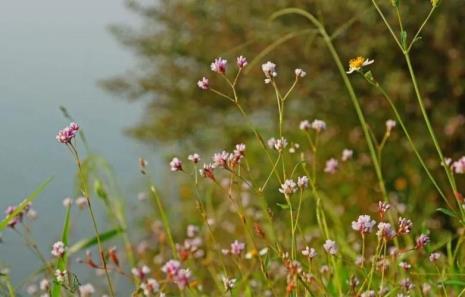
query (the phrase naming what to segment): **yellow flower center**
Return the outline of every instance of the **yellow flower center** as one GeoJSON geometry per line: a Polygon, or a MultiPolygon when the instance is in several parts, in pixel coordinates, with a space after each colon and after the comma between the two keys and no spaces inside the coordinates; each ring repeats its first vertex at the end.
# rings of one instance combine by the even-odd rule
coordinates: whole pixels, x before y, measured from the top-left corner
{"type": "Polygon", "coordinates": [[[363,63],[367,60],[363,57],[361,56],[357,56],[359,57],[354,58],[349,61],[349,65],[350,69],[360,69],[363,65],[363,63]]]}

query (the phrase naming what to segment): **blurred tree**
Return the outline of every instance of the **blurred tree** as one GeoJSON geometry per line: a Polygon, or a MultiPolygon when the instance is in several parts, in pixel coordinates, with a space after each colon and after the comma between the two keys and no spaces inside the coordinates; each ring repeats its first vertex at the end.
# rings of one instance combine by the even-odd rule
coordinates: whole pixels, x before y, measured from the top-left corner
{"type": "MultiPolygon", "coordinates": [[[[409,76],[402,56],[369,0],[348,1],[342,0],[284,0],[238,1],[160,0],[150,6],[136,1],[128,1],[128,7],[142,18],[142,25],[139,29],[120,24],[112,27],[114,35],[137,54],[139,65],[133,70],[102,82],[106,89],[131,100],[145,100],[147,109],[140,124],[128,130],[135,138],[151,143],[160,142],[179,145],[184,151],[214,143],[214,147],[220,149],[251,135],[234,106],[209,92],[200,91],[195,84],[205,74],[217,89],[227,89],[226,85],[210,73],[209,65],[216,56],[223,56],[233,65],[236,56],[243,55],[256,62],[249,65],[249,72],[242,78],[239,86],[241,99],[252,119],[266,137],[275,136],[270,125],[270,117],[276,116],[274,95],[271,88],[263,84],[260,64],[270,59],[278,65],[279,83],[284,89],[292,81],[294,67],[303,68],[308,74],[292,97],[287,110],[286,131],[291,132],[297,129],[299,120],[316,117],[326,120],[333,129],[331,144],[323,154],[327,157],[340,154],[343,147],[350,146],[363,156],[367,147],[360,134],[358,122],[333,61],[320,38],[305,19],[295,16],[270,21],[269,16],[281,8],[298,7],[315,13],[331,33],[336,32],[335,43],[343,61],[361,55],[376,59],[371,68],[375,76],[393,97],[409,126],[419,147],[432,159],[436,156],[421,119],[409,76]]],[[[412,54],[414,66],[436,130],[447,154],[463,149],[463,128],[465,107],[463,103],[465,87],[465,36],[462,31],[465,26],[465,2],[458,0],[444,1],[423,32],[421,41],[416,43],[412,54]]],[[[403,147],[393,145],[386,148],[389,156],[383,164],[389,188],[405,192],[409,188],[417,197],[433,192],[429,186],[421,186],[426,179],[412,154],[405,154],[409,147],[403,142],[403,147]],[[408,186],[404,187],[404,182],[399,177],[408,180],[408,186]]],[[[373,131],[379,136],[383,133],[385,120],[394,117],[382,97],[359,77],[351,77],[373,131]]],[[[428,13],[431,5],[427,0],[401,1],[401,11],[408,37],[411,38],[428,13]]],[[[385,11],[394,27],[398,29],[396,16],[389,0],[380,0],[381,7],[385,11]]],[[[372,168],[366,165],[365,178],[356,177],[353,186],[366,184],[372,177],[372,168]]],[[[403,141],[404,137],[399,129],[396,142],[403,141]]],[[[439,163],[430,162],[440,176],[439,163]]]]}

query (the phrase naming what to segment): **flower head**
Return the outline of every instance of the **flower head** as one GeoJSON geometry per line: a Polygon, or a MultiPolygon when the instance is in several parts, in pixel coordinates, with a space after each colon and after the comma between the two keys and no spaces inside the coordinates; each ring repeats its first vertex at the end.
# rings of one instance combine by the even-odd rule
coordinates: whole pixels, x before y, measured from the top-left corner
{"type": "Polygon", "coordinates": [[[311,127],[311,125],[309,121],[308,120],[305,120],[301,121],[299,125],[299,129],[305,131],[309,130],[311,127]]]}
{"type": "Polygon", "coordinates": [[[223,284],[226,291],[230,291],[234,288],[236,283],[236,279],[234,278],[230,278],[223,276],[222,279],[223,284]]]}
{"type": "Polygon", "coordinates": [[[337,173],[336,172],[338,168],[339,164],[339,163],[336,159],[332,158],[328,160],[327,161],[325,167],[324,172],[331,174],[337,173]]]}
{"type": "Polygon", "coordinates": [[[327,239],[323,245],[323,246],[326,252],[331,255],[335,255],[337,253],[338,249],[338,248],[335,241],[328,239],[328,241],[327,239]]]}
{"type": "Polygon", "coordinates": [[[230,246],[230,250],[231,254],[236,255],[236,256],[241,254],[244,251],[245,247],[245,243],[241,242],[237,240],[235,240],[230,246]]]}
{"type": "Polygon", "coordinates": [[[208,78],[204,77],[202,79],[197,82],[197,86],[201,89],[204,90],[208,90],[209,88],[209,82],[208,78]]]}
{"type": "Polygon", "coordinates": [[[142,280],[142,279],[146,279],[145,278],[151,271],[149,267],[145,265],[144,265],[140,267],[135,267],[131,269],[132,274],[138,278],[142,280]]]}
{"type": "Polygon", "coordinates": [[[264,72],[266,79],[265,78],[265,83],[270,83],[272,78],[276,77],[277,75],[276,68],[276,64],[273,63],[269,61],[264,64],[262,64],[262,71],[264,72]]]}
{"type": "Polygon", "coordinates": [[[306,76],[306,72],[299,68],[296,68],[294,72],[297,78],[302,78],[306,76]]]}
{"type": "Polygon", "coordinates": [[[370,219],[372,218],[368,215],[360,215],[357,220],[352,222],[352,229],[361,233],[362,234],[370,233],[375,225],[377,221],[370,219]]]}
{"type": "Polygon", "coordinates": [[[56,136],[56,140],[61,143],[66,144],[70,143],[71,141],[76,135],[80,128],[78,124],[74,122],[71,122],[68,126],[59,131],[56,136]]]}
{"type": "Polygon", "coordinates": [[[300,176],[302,177],[298,177],[297,182],[298,187],[302,189],[303,189],[308,187],[309,179],[307,176],[300,176]]]}
{"type": "Polygon", "coordinates": [[[326,123],[324,121],[317,119],[315,119],[312,123],[311,125],[312,129],[313,129],[319,133],[324,130],[326,129],[326,123]]]}
{"type": "Polygon", "coordinates": [[[378,204],[378,212],[380,216],[381,220],[383,219],[385,214],[391,207],[391,205],[389,203],[381,201],[379,201],[378,204]]]}
{"type": "Polygon", "coordinates": [[[386,126],[386,130],[388,134],[392,131],[392,129],[396,127],[396,121],[395,121],[391,119],[387,120],[385,124],[386,126]]]}
{"type": "Polygon", "coordinates": [[[242,56],[240,56],[236,58],[236,64],[240,70],[241,69],[242,69],[246,67],[248,63],[246,58],[242,56]]]}
{"type": "Polygon", "coordinates": [[[89,297],[93,294],[95,293],[95,289],[92,284],[88,283],[80,286],[79,287],[79,292],[81,297],[89,297]]]}
{"type": "Polygon", "coordinates": [[[317,253],[315,249],[313,248],[309,248],[307,245],[305,249],[301,251],[302,255],[308,257],[310,260],[316,257],[317,255],[317,253]]]}
{"type": "Polygon", "coordinates": [[[175,260],[168,260],[170,261],[166,262],[162,268],[162,271],[170,278],[172,278],[176,276],[181,267],[181,265],[179,261],[175,260]]]}
{"type": "Polygon", "coordinates": [[[349,160],[354,156],[354,152],[353,150],[345,149],[342,152],[342,154],[341,158],[342,162],[345,162],[349,160]]]}
{"type": "Polygon", "coordinates": [[[281,186],[279,190],[279,192],[280,192],[285,195],[290,195],[298,191],[297,184],[291,179],[287,179],[289,180],[285,180],[285,181],[281,186]]]}
{"type": "Polygon", "coordinates": [[[406,234],[410,233],[412,228],[413,224],[411,220],[405,218],[399,217],[398,224],[398,234],[403,235],[401,234],[406,234]]]}
{"type": "Polygon", "coordinates": [[[362,68],[371,64],[375,61],[374,60],[370,60],[364,57],[360,56],[359,56],[355,58],[354,58],[349,61],[349,70],[346,72],[349,74],[353,73],[354,71],[358,71],[362,69],[362,68]]]}
{"type": "Polygon", "coordinates": [[[383,222],[380,222],[378,225],[378,230],[376,234],[380,239],[389,240],[395,237],[396,233],[392,227],[391,224],[383,222]]]}
{"type": "Polygon", "coordinates": [[[66,248],[64,243],[61,241],[57,241],[59,242],[55,242],[52,247],[51,254],[56,257],[62,257],[65,253],[66,248]]]}
{"type": "Polygon", "coordinates": [[[433,252],[435,253],[431,253],[429,257],[430,262],[434,262],[433,263],[437,261],[438,261],[441,256],[441,253],[437,252],[433,252]]]}
{"type": "Polygon", "coordinates": [[[192,161],[195,165],[196,164],[200,161],[200,157],[199,154],[195,153],[193,154],[192,154],[188,156],[188,160],[192,161]]]}
{"type": "Polygon", "coordinates": [[[220,57],[218,58],[216,58],[211,64],[211,70],[220,74],[224,74],[226,72],[226,68],[227,60],[224,59],[220,57]]]}
{"type": "Polygon", "coordinates": [[[150,278],[146,280],[148,281],[142,282],[140,286],[143,291],[145,296],[153,296],[153,294],[159,291],[160,286],[158,282],[155,279],[151,278],[150,278]]]}
{"type": "Polygon", "coordinates": [[[428,243],[429,245],[430,240],[429,236],[425,234],[421,234],[416,240],[416,249],[423,249],[428,243]]]}
{"type": "Polygon", "coordinates": [[[170,165],[170,169],[172,172],[181,171],[183,170],[182,163],[177,157],[174,157],[169,164],[170,165]]]}
{"type": "Polygon", "coordinates": [[[57,269],[55,272],[55,276],[56,280],[58,283],[62,283],[64,282],[67,275],[67,271],[65,270],[61,270],[57,269]]]}

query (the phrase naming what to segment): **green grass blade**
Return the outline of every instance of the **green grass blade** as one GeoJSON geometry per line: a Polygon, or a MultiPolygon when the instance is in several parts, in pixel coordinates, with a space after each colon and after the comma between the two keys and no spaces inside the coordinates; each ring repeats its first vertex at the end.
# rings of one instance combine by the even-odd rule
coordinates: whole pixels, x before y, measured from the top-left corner
{"type": "MultiPolygon", "coordinates": [[[[83,249],[89,248],[98,244],[96,236],[91,238],[85,239],[79,241],[73,245],[69,248],[67,254],[70,255],[75,253],[83,249]]],[[[114,238],[115,237],[124,232],[124,229],[120,228],[116,228],[99,234],[101,242],[104,242],[114,238]]]]}
{"type": "MultiPolygon", "coordinates": [[[[61,239],[61,240],[67,247],[69,240],[70,225],[71,211],[71,207],[67,207],[66,212],[61,239]]],[[[67,266],[68,260],[68,253],[66,252],[58,261],[56,268],[60,270],[65,270],[67,266]]],[[[59,297],[61,292],[61,287],[59,283],[55,282],[54,281],[52,289],[51,294],[52,297],[59,297]]]]}

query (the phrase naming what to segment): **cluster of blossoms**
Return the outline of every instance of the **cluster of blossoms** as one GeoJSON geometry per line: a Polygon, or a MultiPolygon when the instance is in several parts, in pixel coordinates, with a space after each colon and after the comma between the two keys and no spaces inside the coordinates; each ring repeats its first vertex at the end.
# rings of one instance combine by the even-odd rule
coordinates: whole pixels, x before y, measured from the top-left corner
{"type": "MultiPolygon", "coordinates": [[[[213,72],[223,75],[226,73],[227,69],[227,60],[220,57],[218,58],[217,58],[211,63],[210,68],[213,72]]],[[[236,58],[236,65],[240,71],[246,67],[248,63],[246,58],[242,56],[240,56],[236,58]]],[[[209,79],[205,77],[201,77],[203,78],[197,82],[197,86],[201,89],[204,90],[208,90],[210,86],[209,85],[209,79]]]]}
{"type": "Polygon", "coordinates": [[[371,232],[376,223],[376,221],[372,219],[369,215],[360,215],[357,220],[352,222],[352,229],[359,232],[363,235],[371,232]]]}
{"type": "MultiPolygon", "coordinates": [[[[203,168],[199,169],[200,175],[203,177],[209,178],[215,180],[214,175],[214,170],[217,168],[222,168],[226,169],[231,170],[239,166],[240,162],[244,158],[246,149],[246,144],[237,144],[232,152],[223,151],[218,153],[215,153],[212,158],[212,162],[203,164],[203,168]]],[[[174,172],[179,171],[183,171],[183,166],[182,162],[179,158],[175,157],[170,161],[170,170],[174,172]]],[[[195,164],[198,164],[200,160],[200,156],[196,153],[195,153],[188,156],[188,160],[189,160],[195,164]]]]}
{"type": "Polygon", "coordinates": [[[297,192],[299,188],[304,189],[308,187],[309,182],[309,178],[306,176],[302,176],[297,178],[297,184],[294,180],[290,179],[285,180],[283,184],[279,187],[279,192],[287,196],[291,195],[296,192],[297,192]]]}
{"type": "Polygon", "coordinates": [[[180,256],[181,260],[187,260],[191,255],[195,258],[199,258],[203,257],[205,253],[201,248],[203,241],[199,234],[199,228],[194,225],[188,225],[187,230],[187,236],[188,238],[184,240],[183,244],[176,244],[177,251],[180,256]]]}
{"type": "Polygon", "coordinates": [[[235,256],[239,256],[244,252],[245,248],[245,243],[237,240],[236,240],[230,244],[230,248],[228,249],[222,249],[222,253],[225,255],[226,255],[230,254],[235,256]]]}
{"type": "Polygon", "coordinates": [[[167,275],[168,280],[172,281],[177,284],[180,289],[183,289],[189,285],[189,280],[192,274],[190,270],[182,268],[180,262],[176,260],[170,260],[162,267],[162,271],[167,275]]]}
{"type": "Polygon", "coordinates": [[[304,120],[300,122],[299,127],[300,130],[305,131],[312,129],[319,133],[326,129],[326,124],[324,121],[317,119],[314,120],[314,121],[310,123],[308,120],[304,120]]]}
{"type": "Polygon", "coordinates": [[[73,122],[66,127],[59,131],[56,136],[56,140],[61,143],[65,144],[69,144],[74,137],[75,137],[78,132],[80,127],[79,126],[77,123],[73,122]]]}
{"type": "MultiPolygon", "coordinates": [[[[13,228],[19,223],[23,221],[24,216],[27,216],[33,219],[37,216],[36,212],[31,208],[31,204],[29,203],[19,212],[13,217],[12,217],[8,223],[8,227],[13,228]]],[[[5,209],[5,214],[7,217],[11,215],[16,211],[17,207],[15,206],[8,206],[6,210],[5,209]]]]}
{"type": "Polygon", "coordinates": [[[279,152],[283,151],[287,146],[288,145],[288,141],[283,137],[279,138],[280,139],[270,138],[267,142],[267,144],[270,149],[274,149],[279,152]]]}
{"type": "Polygon", "coordinates": [[[463,156],[457,160],[453,162],[452,161],[451,159],[446,159],[445,162],[446,164],[444,165],[450,166],[453,172],[457,174],[465,174],[465,156],[463,156]]]}
{"type": "Polygon", "coordinates": [[[59,242],[55,242],[52,247],[51,254],[55,257],[61,257],[65,254],[66,248],[65,244],[61,241],[57,241],[59,242]]]}

